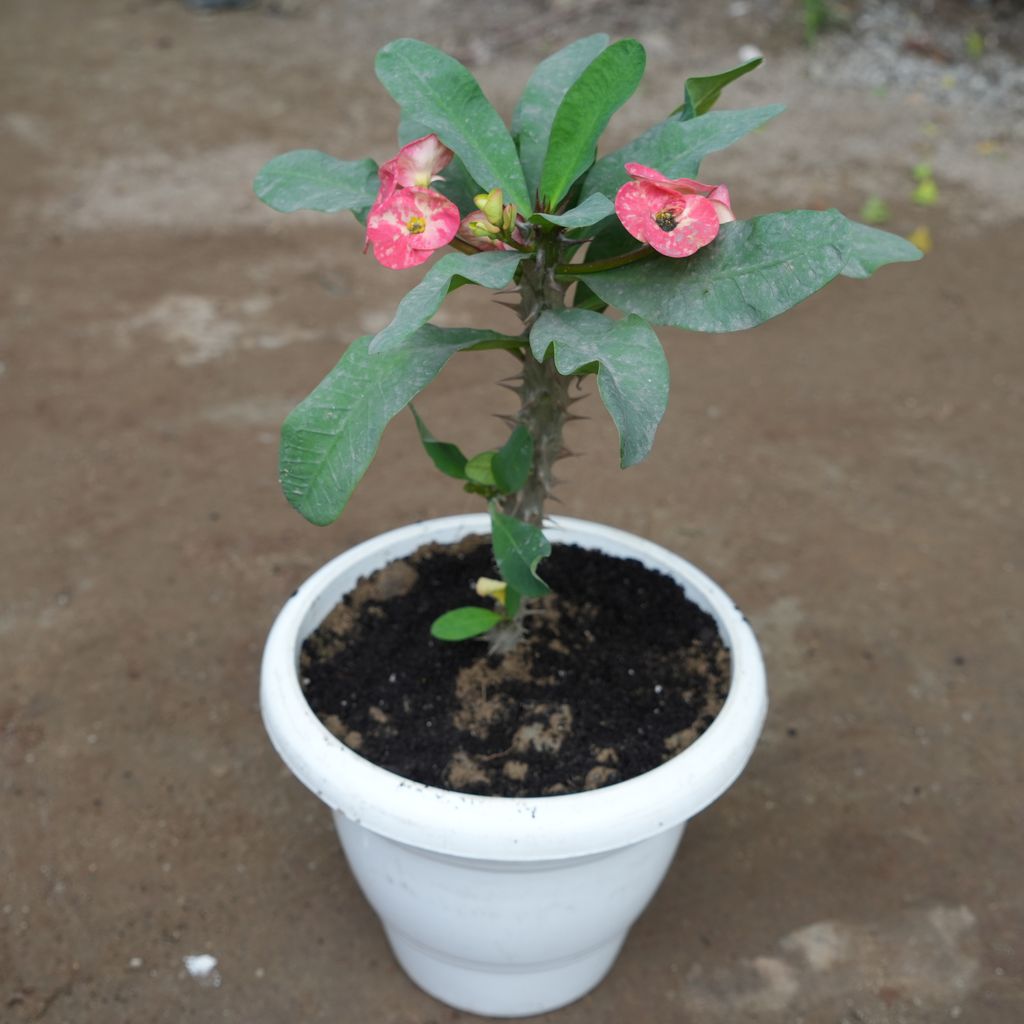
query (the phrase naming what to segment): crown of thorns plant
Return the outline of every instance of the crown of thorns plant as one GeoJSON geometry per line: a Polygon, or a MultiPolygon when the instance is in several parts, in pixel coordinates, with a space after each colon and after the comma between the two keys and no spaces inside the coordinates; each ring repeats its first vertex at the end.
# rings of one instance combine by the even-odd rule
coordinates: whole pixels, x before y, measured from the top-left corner
{"type": "Polygon", "coordinates": [[[531,76],[507,127],[468,70],[453,58],[419,40],[396,39],[377,54],[375,74],[400,107],[399,153],[379,166],[372,160],[340,160],[316,150],[297,150],[272,159],[256,177],[256,195],[276,210],[351,211],[365,227],[365,249],[390,270],[415,267],[448,248],[400,302],[391,322],[375,335],[355,339],[329,374],[288,417],[281,431],[280,480],[287,499],[307,520],[324,526],[338,518],[372,460],[386,424],[413,400],[456,353],[502,348],[518,365],[511,384],[520,401],[505,445],[468,456],[455,444],[437,440],[413,409],[422,445],[439,470],[488,501],[494,557],[501,579],[475,582],[483,604],[448,611],[433,624],[434,636],[452,640],[487,634],[495,651],[507,648],[520,637],[531,600],[549,593],[537,570],[550,548],[541,528],[555,463],[564,456],[563,427],[573,418],[570,386],[591,375],[619,434],[623,469],[647,457],[668,400],[668,363],[652,323],[713,334],[755,327],[809,297],[838,275],[864,279],[884,264],[921,258],[919,249],[895,235],[850,221],[836,210],[792,210],[737,220],[728,188],[697,181],[703,159],[755,131],[782,111],[779,105],[713,112],[724,87],[758,67],[760,58],[719,74],[685,79],[674,110],[635,140],[598,159],[598,142],[611,117],[635,92],[645,68],[645,52],[639,41],[596,35],[581,39],[544,60],[531,76]],[[430,323],[448,293],[467,284],[513,294],[523,330],[516,335],[475,327],[443,327],[430,323]]]}

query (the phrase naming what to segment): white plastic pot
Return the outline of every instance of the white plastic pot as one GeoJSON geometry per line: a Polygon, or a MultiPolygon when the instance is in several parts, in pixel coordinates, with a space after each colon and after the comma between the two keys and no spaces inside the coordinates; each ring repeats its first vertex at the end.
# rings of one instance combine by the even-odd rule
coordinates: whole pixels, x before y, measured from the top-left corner
{"type": "Polygon", "coordinates": [[[428,542],[450,543],[490,529],[487,515],[464,515],[423,522],[385,533],[338,556],[303,584],[282,609],[269,635],[262,665],[261,707],[266,728],[278,753],[300,779],[330,807],[352,871],[383,924],[398,961],[418,986],[453,1007],[490,1016],[526,1016],[554,1009],[585,995],[608,972],[632,925],[661,883],[688,819],[719,797],[741,773],[760,734],[767,707],[763,662],[751,628],[728,596],[698,569],[663,548],[622,531],[560,516],[546,532],[550,539],[636,560],[677,580],[689,598],[714,617],[733,661],[729,695],[715,721],[691,747],[644,775],[594,791],[538,798],[503,798],[460,794],[412,782],[372,764],[337,740],[308,708],[296,672],[301,644],[359,579],[428,542]]]}

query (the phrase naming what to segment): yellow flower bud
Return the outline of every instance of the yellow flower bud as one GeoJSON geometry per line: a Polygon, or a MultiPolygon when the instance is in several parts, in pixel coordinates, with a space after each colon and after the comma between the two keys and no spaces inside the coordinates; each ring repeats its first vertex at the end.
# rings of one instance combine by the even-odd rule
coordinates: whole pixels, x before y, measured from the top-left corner
{"type": "Polygon", "coordinates": [[[497,580],[485,577],[481,577],[476,581],[475,588],[476,594],[481,597],[492,597],[498,604],[505,606],[507,594],[507,584],[501,580],[497,580]]]}

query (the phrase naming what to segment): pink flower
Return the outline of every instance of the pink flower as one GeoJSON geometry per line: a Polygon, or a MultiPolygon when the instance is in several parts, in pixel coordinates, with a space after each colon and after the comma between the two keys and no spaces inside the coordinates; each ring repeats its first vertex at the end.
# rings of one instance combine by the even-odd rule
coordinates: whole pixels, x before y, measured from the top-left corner
{"type": "Polygon", "coordinates": [[[638,240],[648,243],[657,251],[668,256],[678,258],[689,256],[715,239],[722,223],[734,220],[726,186],[709,186],[691,179],[669,179],[656,170],[632,162],[624,167],[633,180],[622,186],[616,196],[615,205],[616,213],[626,230],[638,240]]]}
{"type": "Polygon", "coordinates": [[[381,184],[375,205],[387,202],[398,188],[427,188],[439,177],[439,173],[452,160],[453,152],[442,144],[436,135],[432,133],[413,141],[402,147],[397,155],[383,164],[379,170],[381,184]]]}
{"type": "Polygon", "coordinates": [[[648,181],[685,195],[699,195],[708,198],[715,206],[720,224],[735,220],[731,207],[729,192],[725,185],[710,186],[691,179],[669,179],[656,170],[637,163],[630,163],[625,165],[626,172],[635,180],[648,181]]]}
{"type": "Polygon", "coordinates": [[[406,269],[426,262],[433,251],[446,245],[453,239],[459,227],[460,215],[456,205],[438,193],[426,188],[408,187],[395,190],[387,201],[376,203],[368,215],[366,235],[368,245],[372,243],[375,258],[388,269],[406,269]]]}

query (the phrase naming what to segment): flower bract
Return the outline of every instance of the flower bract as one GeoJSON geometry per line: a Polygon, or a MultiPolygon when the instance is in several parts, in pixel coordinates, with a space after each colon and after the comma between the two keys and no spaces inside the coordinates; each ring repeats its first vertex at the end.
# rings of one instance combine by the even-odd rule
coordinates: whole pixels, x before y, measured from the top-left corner
{"type": "Polygon", "coordinates": [[[379,170],[380,188],[375,205],[387,202],[398,188],[427,188],[439,177],[439,173],[452,160],[453,152],[441,143],[436,134],[430,134],[413,141],[402,147],[397,155],[383,164],[379,170]]]}
{"type": "Polygon", "coordinates": [[[670,179],[656,170],[640,164],[630,163],[625,166],[632,180],[621,187],[616,196],[615,207],[618,218],[629,233],[664,255],[677,258],[689,256],[715,239],[721,224],[734,220],[728,191],[725,186],[710,186],[689,178],[670,179]]]}
{"type": "Polygon", "coordinates": [[[453,203],[438,193],[426,188],[410,187],[397,189],[388,200],[376,204],[368,215],[366,234],[367,242],[372,244],[375,258],[388,269],[406,269],[426,262],[433,251],[449,243],[459,229],[460,217],[458,209],[453,203]]]}

